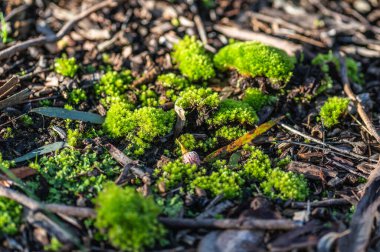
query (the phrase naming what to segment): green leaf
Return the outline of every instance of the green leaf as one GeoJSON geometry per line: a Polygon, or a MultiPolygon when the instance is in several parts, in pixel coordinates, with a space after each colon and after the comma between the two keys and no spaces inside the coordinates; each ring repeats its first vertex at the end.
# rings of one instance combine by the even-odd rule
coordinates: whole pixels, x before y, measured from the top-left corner
{"type": "Polygon", "coordinates": [[[104,117],[94,113],[78,111],[73,110],[69,110],[61,108],[53,107],[41,107],[33,109],[32,108],[31,112],[39,113],[39,114],[51,117],[55,117],[59,118],[76,120],[93,123],[96,124],[103,124],[104,120],[104,117]]]}
{"type": "Polygon", "coordinates": [[[62,142],[57,142],[43,146],[32,151],[24,155],[13,160],[16,163],[25,161],[36,157],[37,156],[49,153],[60,149],[68,146],[66,142],[60,141],[62,142]]]}

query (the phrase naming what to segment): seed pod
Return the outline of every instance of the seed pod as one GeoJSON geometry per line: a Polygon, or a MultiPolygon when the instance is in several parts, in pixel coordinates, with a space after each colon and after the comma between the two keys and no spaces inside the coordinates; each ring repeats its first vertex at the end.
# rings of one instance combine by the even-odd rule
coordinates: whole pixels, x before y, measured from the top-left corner
{"type": "Polygon", "coordinates": [[[198,167],[201,163],[201,161],[198,154],[194,151],[189,152],[185,153],[182,157],[183,161],[183,163],[188,164],[196,164],[198,167]]]}
{"type": "Polygon", "coordinates": [[[182,157],[183,163],[188,164],[194,164],[198,166],[201,164],[201,161],[198,154],[194,151],[190,151],[190,152],[182,145],[178,139],[176,139],[176,140],[180,146],[182,154],[182,157]]]}

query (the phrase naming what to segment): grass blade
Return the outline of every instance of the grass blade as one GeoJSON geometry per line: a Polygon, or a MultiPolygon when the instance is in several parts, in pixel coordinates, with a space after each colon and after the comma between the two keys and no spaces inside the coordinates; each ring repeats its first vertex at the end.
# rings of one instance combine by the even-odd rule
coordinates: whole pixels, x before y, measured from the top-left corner
{"type": "Polygon", "coordinates": [[[69,110],[61,108],[55,107],[41,107],[33,109],[31,111],[45,116],[54,117],[65,119],[69,119],[76,120],[93,123],[96,124],[102,124],[104,121],[104,117],[94,113],[78,111],[74,110],[69,110]]]}
{"type": "Polygon", "coordinates": [[[13,160],[16,163],[25,161],[31,159],[36,158],[34,157],[52,152],[68,146],[66,142],[60,141],[62,142],[57,142],[43,146],[32,151],[24,155],[13,160]]]}
{"type": "Polygon", "coordinates": [[[205,162],[209,162],[219,157],[227,155],[227,154],[237,150],[238,149],[242,146],[250,142],[260,135],[264,133],[274,126],[285,117],[281,115],[281,117],[274,119],[260,125],[255,129],[247,133],[233,142],[228,145],[221,148],[213,152],[207,156],[204,160],[205,162]]]}

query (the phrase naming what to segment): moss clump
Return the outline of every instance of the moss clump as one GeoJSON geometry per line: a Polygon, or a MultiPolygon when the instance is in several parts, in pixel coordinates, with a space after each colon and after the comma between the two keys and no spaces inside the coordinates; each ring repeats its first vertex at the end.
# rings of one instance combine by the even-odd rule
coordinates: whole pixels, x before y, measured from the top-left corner
{"type": "Polygon", "coordinates": [[[345,114],[347,113],[348,106],[349,102],[349,99],[345,98],[335,97],[330,97],[324,104],[321,108],[320,113],[321,118],[324,124],[327,128],[330,128],[335,125],[339,124],[339,118],[345,114]]]}
{"type": "Polygon", "coordinates": [[[269,78],[272,83],[277,84],[282,82],[286,83],[290,80],[294,66],[295,61],[293,57],[288,56],[284,51],[276,48],[265,45],[259,42],[237,42],[224,47],[214,56],[214,63],[217,68],[223,70],[232,68],[237,70],[240,74],[247,75],[251,77],[259,77],[261,76],[269,78]]]}
{"type": "Polygon", "coordinates": [[[173,88],[177,90],[182,90],[190,86],[190,82],[184,77],[180,75],[177,75],[173,73],[165,73],[167,74],[162,74],[157,77],[157,83],[161,85],[166,88],[173,88]]]}
{"type": "Polygon", "coordinates": [[[155,92],[154,90],[146,88],[148,87],[144,85],[141,86],[141,91],[139,95],[139,99],[143,107],[144,106],[158,106],[159,104],[158,100],[158,96],[155,92]]]}
{"type": "Polygon", "coordinates": [[[256,111],[260,110],[263,107],[267,105],[271,105],[277,101],[276,97],[264,94],[260,89],[256,88],[248,88],[245,92],[243,99],[243,101],[247,103],[256,111]]]}
{"type": "Polygon", "coordinates": [[[240,196],[241,192],[241,188],[244,183],[244,181],[238,172],[234,170],[227,166],[225,161],[216,161],[213,165],[213,170],[210,175],[197,176],[190,185],[194,188],[197,187],[205,190],[210,191],[213,196],[222,195],[226,198],[234,198],[240,196]]]}
{"type": "Polygon", "coordinates": [[[69,145],[73,147],[76,147],[79,143],[79,142],[82,137],[82,133],[77,129],[68,129],[67,132],[67,138],[66,140],[69,145]]]}
{"type": "Polygon", "coordinates": [[[163,167],[155,169],[155,176],[159,176],[158,183],[164,183],[166,189],[172,189],[182,185],[187,186],[197,175],[199,171],[196,165],[186,164],[183,163],[179,160],[175,160],[177,161],[167,163],[163,167]]]}
{"type": "Polygon", "coordinates": [[[14,235],[19,231],[19,227],[21,222],[22,210],[22,206],[16,202],[7,198],[1,197],[0,198],[0,233],[6,234],[9,235],[14,235]]]}
{"type": "Polygon", "coordinates": [[[82,102],[87,100],[87,96],[85,90],[81,89],[82,88],[77,88],[70,92],[68,99],[69,102],[75,105],[76,105],[82,102]]]}
{"type": "Polygon", "coordinates": [[[68,58],[65,54],[60,58],[56,58],[55,61],[54,65],[55,69],[55,72],[64,76],[73,78],[76,74],[79,67],[76,63],[76,59],[74,57],[68,58]]]}
{"type": "Polygon", "coordinates": [[[253,125],[258,122],[259,119],[255,111],[251,106],[244,102],[231,99],[226,99],[221,102],[220,107],[213,117],[207,121],[209,124],[215,126],[219,126],[228,124],[233,123],[242,124],[253,125]]]}
{"type": "Polygon", "coordinates": [[[104,105],[108,105],[114,101],[120,101],[118,100],[126,101],[125,93],[128,88],[129,84],[131,84],[133,80],[130,70],[124,70],[119,72],[108,70],[101,78],[99,83],[95,85],[95,89],[96,93],[99,97],[104,97],[100,100],[104,105]]]}
{"type": "MultiPolygon", "coordinates": [[[[312,60],[312,64],[314,65],[318,65],[320,66],[322,71],[325,74],[324,81],[327,82],[332,85],[332,80],[330,76],[330,72],[331,70],[329,64],[331,63],[335,66],[337,71],[340,71],[340,64],[339,60],[332,52],[332,51],[327,52],[329,53],[323,54],[319,54],[312,60]]],[[[359,70],[359,64],[353,59],[349,57],[345,58],[345,62],[347,69],[347,74],[350,80],[356,83],[360,84],[364,84],[364,76],[359,70]]]]}
{"type": "Polygon", "coordinates": [[[290,199],[301,200],[305,200],[308,194],[308,189],[306,180],[300,175],[298,175],[292,172],[286,172],[278,168],[276,168],[269,172],[267,176],[267,180],[261,183],[261,187],[264,193],[270,197],[275,198],[280,198],[285,200],[290,199]]]}
{"type": "Polygon", "coordinates": [[[219,138],[222,138],[228,141],[234,140],[242,136],[246,133],[249,132],[243,128],[239,126],[229,127],[231,126],[222,126],[222,127],[216,130],[215,132],[215,136],[219,138]]]}
{"type": "Polygon", "coordinates": [[[165,111],[159,108],[147,107],[140,108],[133,111],[131,109],[131,105],[127,103],[118,102],[113,104],[112,104],[107,114],[105,121],[103,125],[105,130],[109,133],[110,136],[115,138],[122,137],[129,141],[128,150],[132,151],[136,155],[142,155],[147,148],[150,148],[152,142],[158,137],[162,137],[169,133],[173,127],[175,119],[175,111],[165,111]]]}
{"type": "Polygon", "coordinates": [[[62,202],[75,203],[75,196],[81,195],[88,199],[92,199],[102,188],[102,184],[110,178],[112,178],[117,175],[120,168],[109,154],[101,154],[88,150],[83,152],[70,148],[66,148],[57,153],[53,156],[44,156],[37,162],[30,164],[30,166],[38,170],[39,174],[46,179],[50,186],[49,193],[47,196],[47,202],[62,202]]]}
{"type": "Polygon", "coordinates": [[[207,115],[218,107],[220,103],[220,100],[217,93],[212,91],[210,88],[198,88],[193,87],[181,92],[179,97],[176,102],[176,105],[188,111],[196,110],[198,114],[198,118],[202,122],[207,115]]]}
{"type": "Polygon", "coordinates": [[[211,57],[208,55],[201,42],[194,37],[185,36],[181,41],[174,45],[174,50],[172,54],[174,61],[178,63],[179,69],[183,75],[187,76],[191,80],[195,81],[202,80],[206,80],[215,76],[215,73],[211,57]]]}
{"type": "Polygon", "coordinates": [[[245,178],[253,180],[262,181],[268,177],[268,174],[271,170],[272,169],[270,160],[268,155],[264,154],[260,149],[250,146],[244,146],[244,150],[249,152],[249,156],[246,162],[243,167],[243,174],[245,178]]]}
{"type": "Polygon", "coordinates": [[[107,184],[104,189],[95,200],[97,215],[95,224],[97,228],[106,230],[106,233],[112,245],[120,249],[128,251],[142,251],[147,247],[153,247],[155,242],[163,238],[165,231],[162,225],[158,222],[157,218],[161,211],[152,198],[145,198],[132,188],[127,187],[123,189],[113,184],[107,184]]]}

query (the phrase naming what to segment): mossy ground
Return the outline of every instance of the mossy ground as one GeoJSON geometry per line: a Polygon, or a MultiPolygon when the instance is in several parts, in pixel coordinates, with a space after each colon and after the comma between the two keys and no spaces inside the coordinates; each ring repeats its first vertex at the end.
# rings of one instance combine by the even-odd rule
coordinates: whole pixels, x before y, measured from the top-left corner
{"type": "MultiPolygon", "coordinates": [[[[171,59],[171,66],[142,84],[134,85],[135,81],[147,74],[133,70],[131,66],[115,67],[108,53],[101,54],[104,65],[98,65],[93,69],[74,56],[69,57],[64,54],[54,60],[54,70],[61,79],[73,81],[78,88],[69,87],[61,92],[58,99],[38,101],[37,106],[53,106],[105,114],[103,126],[55,118],[51,119],[32,114],[20,116],[15,127],[8,126],[0,131],[1,140],[18,148],[12,151],[3,146],[1,150],[8,159],[55,141],[65,141],[70,146],[22,163],[38,173],[25,179],[25,186],[41,201],[47,203],[59,203],[95,208],[98,215],[96,221],[90,221],[82,227],[82,232],[91,234],[92,242],[105,248],[132,251],[141,251],[151,248],[166,249],[173,240],[173,233],[159,224],[157,217],[162,216],[191,218],[202,213],[213,199],[220,197],[222,202],[228,199],[238,209],[251,199],[260,196],[278,204],[278,208],[285,207],[285,202],[321,199],[312,191],[322,183],[308,180],[298,173],[287,171],[285,155],[290,155],[295,160],[303,157],[293,153],[293,149],[282,152],[282,145],[276,142],[286,139],[285,133],[277,128],[267,133],[261,138],[216,161],[208,163],[203,159],[213,151],[228,144],[258,127],[258,123],[287,113],[289,122],[309,126],[310,121],[319,126],[343,128],[350,119],[343,116],[347,114],[348,100],[341,98],[323,98],[331,95],[330,90],[336,80],[334,76],[340,67],[332,53],[318,55],[315,59],[304,62],[299,58],[288,56],[284,51],[256,42],[237,42],[218,48],[215,54],[210,52],[208,47],[194,36],[184,36],[167,54],[171,59]],[[125,168],[115,160],[108,149],[110,143],[130,158],[139,161],[138,166],[149,179],[149,183],[131,171],[119,187],[114,182],[125,168]],[[305,80],[302,76],[305,65],[320,72],[310,74],[320,85],[318,90],[312,88],[311,94],[303,93],[305,80]],[[316,107],[307,122],[299,109],[301,105],[290,95],[293,91],[304,97],[309,107],[316,107]],[[183,109],[186,119],[182,132],[174,132],[177,118],[174,107],[183,109]],[[203,162],[199,165],[185,164],[182,157],[191,151],[195,151],[203,162]],[[100,77],[93,85],[85,85],[76,81],[93,71],[99,73],[100,77]],[[317,101],[326,101],[319,111],[317,101]],[[20,144],[27,136],[31,144],[20,144]],[[150,196],[144,197],[141,191],[150,196]]],[[[0,197],[1,224],[0,233],[7,235],[14,235],[20,232],[23,218],[21,204],[0,197]]],[[[351,59],[347,59],[350,80],[362,84],[359,64],[351,59]]],[[[62,246],[55,237],[51,237],[49,245],[44,246],[45,250],[55,250],[62,246]]],[[[226,211],[218,214],[223,218],[238,215],[226,211]]],[[[11,163],[0,162],[8,170],[11,163]]],[[[203,1],[208,7],[211,1],[203,1]]]]}

